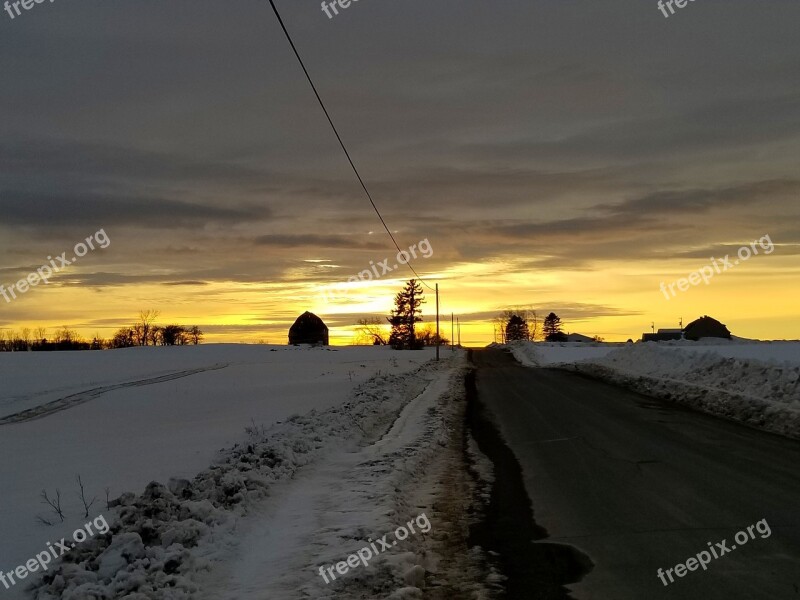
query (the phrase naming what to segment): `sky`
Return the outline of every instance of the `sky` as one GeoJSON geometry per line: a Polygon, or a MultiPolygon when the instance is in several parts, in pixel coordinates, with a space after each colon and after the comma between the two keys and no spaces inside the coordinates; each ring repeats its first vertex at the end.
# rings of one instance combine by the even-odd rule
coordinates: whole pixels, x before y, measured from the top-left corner
{"type": "MultiPolygon", "coordinates": [[[[359,0],[329,19],[316,0],[276,0],[287,27],[381,212],[401,247],[424,246],[411,264],[429,286],[439,283],[441,313],[458,315],[464,344],[493,342],[493,317],[512,306],[561,315],[565,330],[620,341],[708,314],[727,324],[734,335],[764,339],[800,339],[800,219],[800,5],[794,0],[696,0],[666,19],[653,0],[508,0],[501,2],[359,0]],[[692,272],[712,269],[705,284],[675,286],[692,272]],[[734,264],[743,245],[759,253],[734,264]]],[[[6,289],[63,253],[71,260],[76,245],[101,230],[109,241],[8,302],[0,295],[0,330],[68,325],[87,337],[109,337],[146,308],[161,311],[160,322],[201,326],[209,342],[286,342],[288,327],[306,309],[326,320],[334,344],[350,343],[358,318],[388,315],[393,296],[414,273],[397,262],[397,252],[357,182],[266,0],[98,2],[54,0],[14,16],[0,11],[0,279],[6,289]],[[381,261],[392,270],[373,281],[346,282],[381,261]]],[[[430,323],[436,302],[428,290],[422,318],[430,323]]]]}

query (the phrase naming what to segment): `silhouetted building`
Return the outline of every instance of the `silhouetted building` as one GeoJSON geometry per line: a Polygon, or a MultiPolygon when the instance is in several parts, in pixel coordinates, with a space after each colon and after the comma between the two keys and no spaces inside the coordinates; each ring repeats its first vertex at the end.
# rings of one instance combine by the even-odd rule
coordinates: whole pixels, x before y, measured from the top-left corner
{"type": "Polygon", "coordinates": [[[591,337],[576,333],[566,334],[566,342],[573,342],[590,343],[595,342],[595,339],[591,337]]]}
{"type": "Polygon", "coordinates": [[[718,338],[731,339],[731,333],[724,324],[708,316],[704,316],[687,325],[684,330],[685,338],[691,340],[696,341],[702,338],[710,337],[711,338],[718,338]]]}
{"type": "Polygon", "coordinates": [[[322,320],[314,314],[307,311],[298,318],[289,330],[289,344],[312,344],[329,345],[329,332],[328,328],[322,320]]]}
{"type": "Polygon", "coordinates": [[[655,333],[644,333],[642,336],[642,342],[654,341],[656,342],[661,341],[679,340],[682,339],[682,329],[660,329],[655,333]]]}

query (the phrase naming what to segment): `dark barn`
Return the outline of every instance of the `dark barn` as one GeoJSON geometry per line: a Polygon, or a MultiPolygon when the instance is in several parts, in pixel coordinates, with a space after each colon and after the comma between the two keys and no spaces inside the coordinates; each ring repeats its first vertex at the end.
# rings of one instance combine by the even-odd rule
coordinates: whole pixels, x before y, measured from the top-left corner
{"type": "Polygon", "coordinates": [[[289,344],[293,345],[300,344],[308,344],[329,345],[329,332],[328,328],[322,320],[314,314],[307,311],[298,318],[289,330],[289,344]]]}
{"type": "Polygon", "coordinates": [[[731,333],[724,324],[708,316],[704,316],[687,325],[684,331],[686,339],[695,341],[702,338],[716,338],[731,339],[731,333]]]}

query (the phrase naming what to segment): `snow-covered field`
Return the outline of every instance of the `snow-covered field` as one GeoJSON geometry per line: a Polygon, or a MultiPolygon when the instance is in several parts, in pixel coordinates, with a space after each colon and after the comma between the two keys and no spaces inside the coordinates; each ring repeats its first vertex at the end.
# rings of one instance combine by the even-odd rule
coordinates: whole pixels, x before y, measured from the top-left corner
{"type": "MultiPolygon", "coordinates": [[[[296,597],[304,586],[317,598],[336,590],[308,571],[311,559],[328,563],[355,550],[344,541],[388,532],[414,516],[414,506],[398,515],[399,488],[431,454],[443,421],[435,418],[438,401],[449,393],[462,355],[436,365],[421,366],[432,357],[432,351],[395,352],[387,348],[296,348],[281,346],[212,345],[180,348],[143,348],[106,352],[0,354],[0,456],[0,570],[8,572],[86,523],[75,477],[80,474],[89,497],[98,496],[89,518],[106,513],[115,533],[111,549],[106,536],[80,544],[79,565],[62,567],[63,573],[39,592],[39,598],[180,598],[180,591],[217,598],[263,597],[267,585],[274,586],[269,598],[296,597]],[[67,520],[62,524],[38,498],[43,488],[52,496],[60,489],[67,520]],[[106,511],[106,487],[112,500],[124,493],[122,506],[106,511]],[[173,590],[166,595],[140,595],[154,584],[173,590]],[[287,500],[282,504],[263,504],[268,491],[287,500]],[[50,526],[37,522],[38,514],[56,523],[50,526]],[[394,429],[384,442],[380,438],[394,422],[394,429]],[[168,484],[168,488],[147,485],[153,480],[168,484]]],[[[406,571],[387,561],[414,563],[413,552],[385,557],[387,574],[406,571]]],[[[18,598],[33,576],[10,590],[0,589],[5,598],[18,598]]],[[[375,570],[364,569],[362,586],[375,586],[375,570]]]]}
{"type": "Polygon", "coordinates": [[[727,341],[707,339],[699,342],[684,341],[628,344],[572,344],[516,342],[510,345],[513,354],[523,365],[567,368],[622,385],[647,394],[683,403],[713,414],[741,421],[750,425],[793,437],[800,437],[800,342],[777,342],[727,341]]]}

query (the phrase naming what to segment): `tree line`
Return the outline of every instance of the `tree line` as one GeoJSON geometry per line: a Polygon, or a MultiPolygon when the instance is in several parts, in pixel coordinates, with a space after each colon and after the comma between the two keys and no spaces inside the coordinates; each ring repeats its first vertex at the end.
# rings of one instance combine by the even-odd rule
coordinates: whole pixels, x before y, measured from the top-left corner
{"type": "Polygon", "coordinates": [[[119,329],[110,340],[96,336],[90,341],[83,338],[74,330],[65,325],[56,329],[51,336],[46,328],[23,328],[19,331],[7,330],[0,337],[0,352],[21,351],[50,351],[115,349],[139,346],[179,346],[200,344],[205,334],[196,326],[187,327],[179,325],[158,325],[156,321],[159,315],[158,311],[148,310],[139,312],[138,318],[129,326],[119,329]]]}
{"type": "MultiPolygon", "coordinates": [[[[450,342],[443,336],[437,336],[432,325],[428,325],[420,331],[416,325],[422,321],[421,307],[425,302],[423,290],[419,282],[411,278],[394,298],[394,308],[386,319],[390,327],[387,334],[385,321],[378,317],[363,318],[358,321],[356,342],[362,344],[389,345],[396,349],[419,349],[425,346],[446,345],[450,342]]],[[[499,336],[501,344],[518,340],[560,342],[568,340],[564,332],[561,318],[552,311],[541,321],[534,308],[515,307],[504,310],[493,321],[496,339],[499,336]]]]}
{"type": "Polygon", "coordinates": [[[522,340],[535,342],[542,340],[550,342],[562,342],[568,340],[567,336],[563,331],[563,324],[561,318],[552,311],[541,321],[536,311],[531,308],[515,308],[503,310],[493,321],[495,337],[500,339],[500,343],[505,343],[522,340]]]}
{"type": "Polygon", "coordinates": [[[197,345],[201,342],[204,334],[198,326],[185,327],[180,325],[167,325],[161,326],[156,323],[160,313],[154,310],[140,311],[138,318],[132,325],[119,329],[109,342],[109,348],[123,348],[139,346],[174,346],[197,345]]]}
{"type": "MultiPolygon", "coordinates": [[[[495,337],[499,337],[501,343],[507,343],[513,341],[524,340],[533,342],[542,340],[548,342],[566,342],[568,337],[563,330],[563,322],[557,314],[551,312],[540,322],[537,312],[530,308],[504,310],[494,321],[495,337]]],[[[602,342],[605,340],[597,335],[592,338],[595,342],[602,342]]]]}

